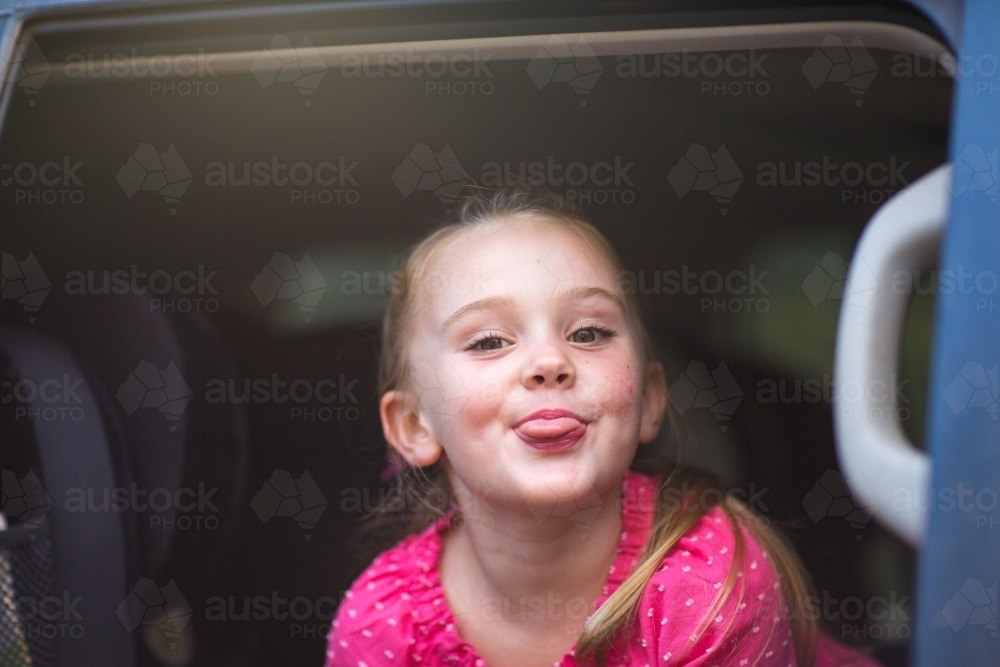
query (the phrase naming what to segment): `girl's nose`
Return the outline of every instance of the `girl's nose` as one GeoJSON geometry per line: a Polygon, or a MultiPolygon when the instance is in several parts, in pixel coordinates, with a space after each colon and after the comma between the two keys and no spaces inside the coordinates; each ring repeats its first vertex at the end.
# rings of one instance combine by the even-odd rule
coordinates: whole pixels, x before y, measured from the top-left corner
{"type": "Polygon", "coordinates": [[[523,381],[524,385],[530,389],[545,387],[555,387],[566,388],[571,387],[575,379],[575,371],[571,362],[563,351],[553,346],[539,350],[532,358],[525,370],[523,381]]]}

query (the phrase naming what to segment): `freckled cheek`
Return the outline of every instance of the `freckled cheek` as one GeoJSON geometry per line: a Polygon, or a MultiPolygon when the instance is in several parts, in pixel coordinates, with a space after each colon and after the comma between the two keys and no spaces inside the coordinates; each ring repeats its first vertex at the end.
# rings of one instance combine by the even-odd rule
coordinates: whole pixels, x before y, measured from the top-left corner
{"type": "Polygon", "coordinates": [[[633,376],[627,373],[609,373],[604,376],[602,384],[598,394],[599,404],[603,412],[615,421],[632,419],[638,412],[641,394],[633,376]]]}
{"type": "Polygon", "coordinates": [[[595,384],[594,389],[606,411],[615,416],[634,414],[634,408],[641,400],[641,388],[634,373],[624,364],[610,364],[596,372],[594,380],[595,384]]]}
{"type": "Polygon", "coordinates": [[[447,373],[442,374],[443,392],[448,398],[448,405],[441,410],[443,423],[449,433],[455,433],[458,437],[482,433],[495,425],[501,414],[504,396],[501,383],[490,378],[488,374],[472,375],[463,372],[461,365],[454,365],[447,373]]]}
{"type": "Polygon", "coordinates": [[[617,389],[614,393],[619,396],[622,407],[630,407],[638,404],[641,399],[641,391],[634,377],[626,374],[621,376],[618,380],[617,389]]]}
{"type": "Polygon", "coordinates": [[[469,465],[490,466],[499,452],[497,445],[506,432],[497,418],[496,410],[481,406],[471,399],[463,409],[456,413],[438,415],[439,426],[437,430],[441,443],[452,462],[461,468],[467,469],[469,465]]]}
{"type": "Polygon", "coordinates": [[[509,379],[500,365],[484,366],[461,360],[451,362],[447,361],[438,372],[443,392],[448,399],[474,403],[483,407],[500,403],[504,395],[503,388],[509,384],[509,379]]]}

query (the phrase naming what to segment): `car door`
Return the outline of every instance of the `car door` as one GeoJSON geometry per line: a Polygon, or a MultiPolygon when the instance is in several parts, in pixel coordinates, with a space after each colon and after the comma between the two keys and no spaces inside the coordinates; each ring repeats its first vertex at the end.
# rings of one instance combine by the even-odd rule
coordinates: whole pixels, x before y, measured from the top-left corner
{"type": "MultiPolygon", "coordinates": [[[[964,664],[985,665],[994,663],[999,655],[996,642],[997,597],[996,582],[1000,569],[1000,540],[990,512],[1000,479],[1000,435],[995,414],[996,366],[1000,349],[1000,314],[988,284],[977,296],[958,292],[943,296],[937,309],[929,423],[929,451],[932,461],[931,493],[940,497],[951,489],[964,500],[959,512],[930,511],[926,540],[922,551],[918,583],[921,596],[917,626],[923,628],[915,646],[916,665],[934,665],[957,659],[964,664]],[[977,386],[970,395],[970,378],[975,376],[977,386]]],[[[949,153],[955,170],[949,218],[941,250],[940,268],[972,267],[995,274],[1000,266],[1000,237],[995,233],[1000,217],[991,183],[981,175],[978,179],[972,163],[995,173],[996,155],[985,149],[997,143],[1000,100],[994,94],[988,66],[977,72],[975,65],[958,79],[949,153]]],[[[1000,11],[990,3],[965,3],[961,33],[956,36],[962,55],[985,63],[996,50],[1000,11]]]]}

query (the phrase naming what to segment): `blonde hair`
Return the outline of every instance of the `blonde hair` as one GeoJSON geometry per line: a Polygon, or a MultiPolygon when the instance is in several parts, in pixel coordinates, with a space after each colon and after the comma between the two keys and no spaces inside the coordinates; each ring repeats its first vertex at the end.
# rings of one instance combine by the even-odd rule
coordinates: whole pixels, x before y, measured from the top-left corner
{"type": "MultiPolygon", "coordinates": [[[[688,643],[689,649],[734,593],[745,550],[744,528],[769,556],[784,594],[784,610],[791,615],[796,656],[800,667],[813,667],[818,637],[817,618],[810,587],[796,554],[776,531],[758,524],[754,513],[730,494],[712,493],[713,481],[709,475],[686,466],[661,464],[662,474],[655,507],[655,519],[649,543],[633,572],[585,623],[574,652],[578,661],[592,656],[598,665],[605,667],[607,654],[619,633],[630,633],[643,592],[665,557],[708,511],[717,506],[726,515],[733,529],[735,545],[732,565],[722,587],[688,643]]],[[[575,231],[608,260],[618,276],[623,268],[619,257],[604,235],[556,193],[517,185],[488,194],[478,193],[465,199],[458,208],[458,221],[441,227],[414,246],[403,265],[384,315],[379,373],[379,394],[407,386],[410,364],[406,342],[410,339],[421,285],[436,256],[449,241],[468,231],[523,217],[553,223],[575,231]]],[[[407,507],[416,507],[412,517],[401,522],[394,517],[373,522],[372,527],[388,528],[389,541],[420,531],[445,514],[455,501],[443,469],[436,464],[429,475],[421,468],[405,467],[395,476],[399,497],[407,507]]],[[[624,296],[632,325],[640,340],[645,365],[656,362],[655,350],[644,324],[636,295],[627,290],[624,296]]],[[[742,600],[742,585],[737,593],[742,600]]]]}

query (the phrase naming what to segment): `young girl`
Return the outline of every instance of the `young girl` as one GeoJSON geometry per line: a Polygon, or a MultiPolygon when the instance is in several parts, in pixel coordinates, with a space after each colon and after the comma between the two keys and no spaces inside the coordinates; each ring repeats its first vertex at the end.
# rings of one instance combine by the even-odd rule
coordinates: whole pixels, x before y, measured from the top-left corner
{"type": "Polygon", "coordinates": [[[640,451],[657,436],[669,398],[662,367],[656,360],[635,297],[619,290],[620,261],[604,236],[555,195],[519,188],[465,201],[458,222],[438,230],[416,246],[405,263],[384,319],[380,411],[384,435],[406,467],[398,476],[410,497],[436,491],[444,501],[437,509],[426,501],[407,517],[406,538],[377,557],[346,593],[330,631],[326,667],[422,666],[531,667],[586,665],[798,666],[877,665],[816,631],[817,614],[795,554],[736,500],[717,492],[703,475],[678,466],[642,474],[640,451]]]}

